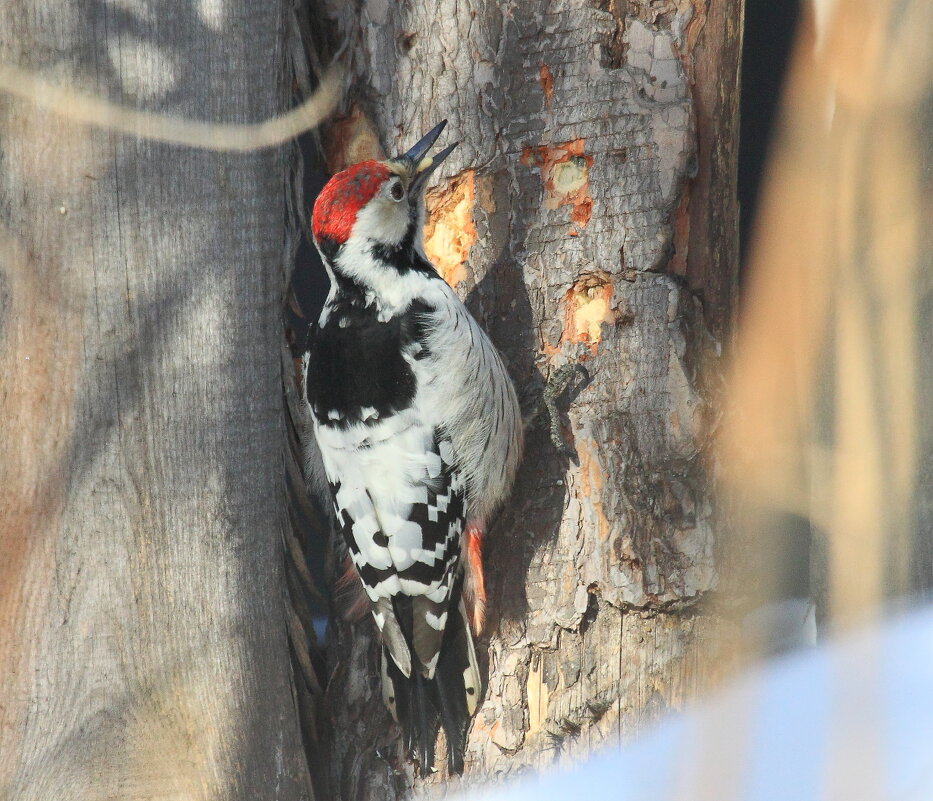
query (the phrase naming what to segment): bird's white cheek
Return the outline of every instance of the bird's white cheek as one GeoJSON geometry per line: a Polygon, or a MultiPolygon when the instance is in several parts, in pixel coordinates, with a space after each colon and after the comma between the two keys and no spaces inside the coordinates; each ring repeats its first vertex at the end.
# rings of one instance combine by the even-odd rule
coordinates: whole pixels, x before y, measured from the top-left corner
{"type": "Polygon", "coordinates": [[[404,204],[384,200],[374,202],[360,212],[354,227],[354,235],[362,234],[368,239],[387,244],[398,244],[404,238],[408,225],[408,211],[404,204]]]}

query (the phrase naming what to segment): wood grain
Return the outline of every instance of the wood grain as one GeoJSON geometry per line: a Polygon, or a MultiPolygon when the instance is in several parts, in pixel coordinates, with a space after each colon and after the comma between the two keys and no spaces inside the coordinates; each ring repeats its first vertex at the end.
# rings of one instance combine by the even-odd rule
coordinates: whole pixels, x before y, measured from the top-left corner
{"type": "MultiPolygon", "coordinates": [[[[17,100],[4,100],[0,110],[0,224],[6,240],[2,261],[3,463],[3,562],[2,673],[0,679],[0,798],[21,801],[56,799],[307,799],[307,777],[293,702],[284,617],[281,536],[285,506],[280,358],[285,163],[282,153],[217,154],[146,142],[66,123],[17,100]]],[[[284,110],[284,4],[47,4],[4,0],[0,60],[119,103],[211,122],[246,123],[268,118],[284,110]]]]}

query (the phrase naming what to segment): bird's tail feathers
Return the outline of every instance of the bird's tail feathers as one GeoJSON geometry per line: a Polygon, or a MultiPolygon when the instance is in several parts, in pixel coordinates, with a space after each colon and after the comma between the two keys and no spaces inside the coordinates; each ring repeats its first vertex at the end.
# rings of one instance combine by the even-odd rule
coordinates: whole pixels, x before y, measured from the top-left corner
{"type": "Polygon", "coordinates": [[[481,684],[474,646],[464,605],[460,600],[457,613],[449,615],[439,658],[432,679],[415,667],[407,678],[383,647],[382,660],[383,697],[387,707],[402,729],[406,750],[419,761],[421,776],[433,771],[436,738],[439,728],[443,728],[447,742],[448,766],[450,774],[461,774],[464,767],[464,754],[470,721],[478,706],[481,684]]]}

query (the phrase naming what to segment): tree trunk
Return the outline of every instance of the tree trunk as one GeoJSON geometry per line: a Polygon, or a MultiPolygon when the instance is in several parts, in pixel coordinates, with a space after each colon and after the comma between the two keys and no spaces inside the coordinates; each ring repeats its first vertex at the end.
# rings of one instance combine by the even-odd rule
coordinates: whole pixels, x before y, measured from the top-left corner
{"type": "MultiPolygon", "coordinates": [[[[65,122],[22,101],[4,101],[0,109],[0,253],[0,353],[2,388],[0,483],[0,797],[7,799],[300,799],[310,795],[293,700],[284,617],[281,540],[285,514],[280,356],[285,162],[281,150],[233,156],[155,144],[65,122]]],[[[7,0],[0,3],[0,61],[32,68],[52,82],[73,86],[127,104],[215,122],[255,122],[281,112],[287,98],[284,3],[55,5],[7,0]]]]}
{"type": "MultiPolygon", "coordinates": [[[[324,135],[332,171],[382,150],[399,153],[442,118],[450,119],[448,141],[461,141],[429,202],[426,250],[503,351],[520,393],[535,405],[550,374],[568,362],[584,364],[592,379],[584,389],[564,397],[563,435],[576,453],[570,460],[555,448],[543,423],[528,430],[527,454],[511,500],[491,529],[486,556],[490,595],[489,639],[479,645],[489,684],[470,736],[465,780],[469,783],[543,765],[623,739],[703,687],[715,670],[707,659],[729,627],[697,603],[717,585],[717,531],[724,523],[713,514],[710,448],[721,368],[719,356],[732,314],[737,263],[735,177],[737,76],[742,2],[598,3],[571,0],[531,6],[484,1],[393,4],[369,0],[352,6],[318,6],[333,21],[335,43],[348,43],[355,78],[344,115],[324,135]]],[[[335,726],[332,763],[335,798],[397,798],[416,785],[378,694],[378,661],[369,620],[357,626],[338,625],[329,698],[335,726]]]]}

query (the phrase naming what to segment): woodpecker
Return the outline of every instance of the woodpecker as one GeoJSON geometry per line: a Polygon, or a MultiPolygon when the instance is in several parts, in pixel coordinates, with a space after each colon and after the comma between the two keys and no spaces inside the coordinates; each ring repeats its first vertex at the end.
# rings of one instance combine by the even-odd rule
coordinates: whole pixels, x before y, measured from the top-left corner
{"type": "Polygon", "coordinates": [[[473,639],[482,629],[486,604],[481,549],[487,524],[510,490],[523,448],[523,425],[515,389],[497,349],[424,254],[422,238],[425,216],[423,193],[430,176],[457,145],[451,144],[432,157],[427,155],[446,125],[444,120],[402,156],[384,161],[363,161],[333,176],[315,201],[311,229],[332,285],[303,362],[308,406],[339,529],[347,545],[349,580],[364,590],[363,605],[370,610],[381,635],[383,699],[403,733],[409,757],[418,761],[422,775],[434,770],[434,745],[439,727],[445,731],[450,773],[462,773],[467,731],[482,691],[473,639]]]}

